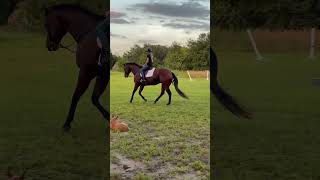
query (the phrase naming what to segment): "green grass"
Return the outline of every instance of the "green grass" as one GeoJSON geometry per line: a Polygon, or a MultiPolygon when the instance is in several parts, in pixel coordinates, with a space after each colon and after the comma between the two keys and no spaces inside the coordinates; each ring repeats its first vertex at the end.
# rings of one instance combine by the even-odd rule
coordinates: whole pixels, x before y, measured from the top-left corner
{"type": "Polygon", "coordinates": [[[139,179],[144,179],[160,177],[166,179],[192,174],[199,179],[201,178],[208,179],[209,175],[209,144],[210,146],[209,131],[209,81],[203,79],[199,79],[192,81],[184,77],[182,72],[177,72],[179,81],[179,87],[189,96],[189,100],[184,99],[177,94],[173,86],[171,86],[172,96],[172,104],[167,107],[168,97],[166,93],[157,104],[152,103],[160,93],[161,85],[144,87],[143,95],[149,100],[145,103],[137,93],[132,104],[129,103],[132,90],[134,85],[132,76],[127,79],[123,77],[123,73],[115,72],[111,72],[111,87],[110,91],[111,97],[111,113],[119,116],[124,122],[128,123],[130,129],[128,133],[111,133],[111,160],[115,153],[120,154],[127,158],[144,164],[145,167],[139,172],[132,173],[133,178],[143,172],[147,177],[139,179]]]}
{"type": "Polygon", "coordinates": [[[26,168],[33,167],[27,174],[27,179],[41,180],[44,179],[65,180],[66,179],[70,180],[89,179],[91,180],[102,179],[106,174],[107,155],[106,157],[105,123],[99,113],[90,102],[90,97],[92,90],[92,85],[88,90],[84,96],[80,101],[71,133],[62,136],[62,126],[67,114],[71,98],[76,82],[78,69],[76,67],[74,55],[63,50],[53,53],[49,53],[45,47],[45,36],[40,34],[3,32],[0,32],[1,65],[0,70],[1,93],[0,108],[1,115],[0,120],[0,173],[0,179],[5,179],[4,175],[8,166],[13,166],[15,174],[18,174],[26,168]],[[57,138],[61,138],[59,142],[57,138]]]}
{"type": "Polygon", "coordinates": [[[307,52],[299,52],[264,54],[266,61],[261,63],[256,62],[252,52],[239,53],[235,52],[217,51],[219,65],[219,80],[223,86],[253,113],[254,118],[250,120],[236,118],[226,111],[214,100],[211,109],[213,113],[214,131],[214,169],[213,176],[220,180],[265,180],[269,179],[278,180],[307,180],[320,178],[319,168],[320,158],[319,153],[320,145],[319,141],[320,113],[319,107],[320,97],[320,88],[312,85],[311,80],[314,76],[320,78],[320,58],[313,62],[307,58],[307,52]]]}
{"type": "MultiPolygon", "coordinates": [[[[264,54],[267,61],[263,63],[256,63],[252,52],[231,52],[225,50],[217,52],[219,59],[219,78],[222,85],[254,114],[254,120],[237,119],[225,110],[214,100],[210,111],[214,113],[214,150],[213,155],[215,159],[213,176],[220,180],[262,180],[266,179],[281,180],[307,180],[320,178],[320,158],[319,154],[320,144],[320,113],[319,109],[320,95],[320,87],[311,86],[311,78],[320,76],[320,58],[313,62],[306,58],[307,53],[299,52],[264,54]]],[[[33,166],[26,177],[37,180],[48,179],[61,180],[102,179],[106,173],[107,155],[105,137],[105,124],[100,115],[90,102],[92,85],[80,101],[71,134],[67,134],[57,141],[61,134],[61,126],[65,119],[76,81],[77,71],[74,55],[62,50],[51,54],[44,48],[45,36],[37,34],[0,32],[1,63],[0,70],[1,94],[0,107],[0,171],[5,172],[8,166],[12,166],[17,175],[25,168],[33,166]]],[[[123,74],[113,72],[111,80],[111,111],[129,124],[130,129],[129,133],[112,133],[111,156],[112,163],[118,163],[118,159],[113,157],[116,152],[127,158],[145,164],[144,172],[133,173],[132,178],[150,179],[157,170],[164,171],[162,178],[192,175],[198,177],[207,178],[209,174],[208,158],[209,152],[209,82],[205,80],[188,81],[182,73],[178,75],[180,88],[188,94],[191,100],[185,100],[178,96],[172,86],[173,96],[172,105],[166,106],[168,98],[165,94],[155,106],[152,102],[159,94],[160,86],[146,87],[143,93],[149,101],[145,104],[136,93],[133,105],[128,103],[133,86],[132,78],[124,79],[123,74]]],[[[5,179],[4,173],[0,173],[0,179],[5,179]]],[[[115,178],[120,178],[121,174],[114,173],[115,178]]]]}

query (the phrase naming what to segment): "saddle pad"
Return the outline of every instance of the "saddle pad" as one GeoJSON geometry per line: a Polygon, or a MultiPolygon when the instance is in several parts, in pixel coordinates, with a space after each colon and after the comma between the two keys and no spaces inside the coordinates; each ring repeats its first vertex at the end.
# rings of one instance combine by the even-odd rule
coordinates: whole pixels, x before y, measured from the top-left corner
{"type": "Polygon", "coordinates": [[[153,69],[147,71],[145,75],[145,77],[152,77],[155,70],[155,68],[151,68],[153,69]]]}

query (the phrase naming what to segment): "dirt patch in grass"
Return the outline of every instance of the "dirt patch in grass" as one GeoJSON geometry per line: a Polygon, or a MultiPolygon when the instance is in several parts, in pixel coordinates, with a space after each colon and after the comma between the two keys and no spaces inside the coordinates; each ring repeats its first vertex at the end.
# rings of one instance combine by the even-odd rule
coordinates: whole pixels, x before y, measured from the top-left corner
{"type": "Polygon", "coordinates": [[[133,176],[136,174],[145,170],[145,165],[142,163],[138,161],[135,161],[131,159],[129,159],[124,156],[117,153],[113,153],[113,155],[116,160],[115,159],[113,163],[111,163],[111,173],[120,174],[122,179],[134,177],[133,176]]]}
{"type": "Polygon", "coordinates": [[[170,163],[165,163],[160,160],[155,158],[150,162],[146,164],[141,162],[130,159],[118,153],[113,153],[113,160],[111,164],[111,168],[112,180],[133,179],[141,179],[142,176],[148,179],[160,179],[158,180],[167,179],[179,179],[183,180],[188,179],[196,180],[197,179],[201,179],[201,173],[196,171],[185,173],[182,172],[170,163]]]}

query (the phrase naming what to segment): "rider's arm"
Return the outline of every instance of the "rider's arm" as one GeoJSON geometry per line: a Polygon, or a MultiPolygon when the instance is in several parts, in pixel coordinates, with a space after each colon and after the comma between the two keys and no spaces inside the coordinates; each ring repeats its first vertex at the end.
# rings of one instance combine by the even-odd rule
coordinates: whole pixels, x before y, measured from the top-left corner
{"type": "Polygon", "coordinates": [[[107,48],[108,42],[108,37],[107,39],[109,28],[108,30],[109,26],[109,22],[107,18],[104,21],[99,24],[98,25],[96,29],[97,34],[99,38],[104,49],[108,50],[108,46],[107,48]]]}

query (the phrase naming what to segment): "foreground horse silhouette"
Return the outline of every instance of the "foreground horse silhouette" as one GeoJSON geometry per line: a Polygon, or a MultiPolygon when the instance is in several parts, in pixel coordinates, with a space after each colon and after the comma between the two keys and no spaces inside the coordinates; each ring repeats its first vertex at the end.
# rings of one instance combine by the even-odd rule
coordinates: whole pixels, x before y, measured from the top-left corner
{"type": "Polygon", "coordinates": [[[95,29],[98,23],[106,17],[94,14],[85,9],[75,5],[58,5],[45,9],[46,21],[47,39],[46,46],[49,51],[57,51],[61,45],[60,43],[63,37],[69,32],[77,43],[76,56],[76,63],[79,68],[79,73],[76,87],[72,97],[72,100],[68,115],[63,127],[67,132],[71,127],[71,122],[73,121],[76,108],[79,100],[88,87],[92,79],[96,77],[96,81],[92,96],[92,102],[102,114],[105,119],[109,119],[109,114],[105,108],[100,104],[99,99],[101,95],[105,90],[110,78],[109,71],[109,63],[104,67],[104,71],[101,76],[97,76],[98,70],[98,60],[100,53],[101,53],[96,41],[97,37],[95,29]]]}
{"type": "Polygon", "coordinates": [[[211,60],[210,64],[211,68],[212,66],[210,76],[211,81],[210,86],[211,91],[215,96],[220,103],[232,113],[238,117],[243,117],[249,119],[251,118],[251,113],[247,112],[238,102],[221,87],[218,81],[218,66],[216,54],[212,48],[210,48],[210,56],[211,60]]]}
{"type": "Polygon", "coordinates": [[[160,83],[161,83],[161,92],[157,99],[153,102],[155,103],[163,96],[164,92],[165,90],[169,96],[169,100],[167,104],[168,105],[172,104],[171,103],[171,94],[170,87],[171,83],[173,83],[176,90],[179,95],[184,98],[188,99],[188,97],[179,89],[178,84],[178,80],[174,73],[167,69],[159,68],[161,69],[155,69],[153,74],[152,77],[148,77],[146,78],[146,82],[141,83],[140,80],[141,79],[140,72],[141,66],[135,63],[128,63],[124,64],[124,76],[127,78],[131,72],[134,74],[134,79],[135,85],[132,94],[131,98],[130,103],[132,103],[134,95],[137,89],[140,87],[139,92],[139,94],[144,101],[148,101],[147,100],[142,94],[142,92],[145,86],[152,85],[156,85],[160,83]]]}

